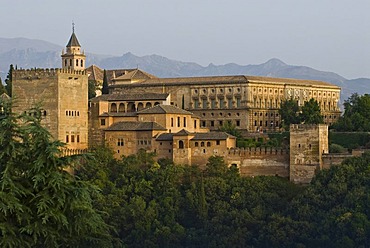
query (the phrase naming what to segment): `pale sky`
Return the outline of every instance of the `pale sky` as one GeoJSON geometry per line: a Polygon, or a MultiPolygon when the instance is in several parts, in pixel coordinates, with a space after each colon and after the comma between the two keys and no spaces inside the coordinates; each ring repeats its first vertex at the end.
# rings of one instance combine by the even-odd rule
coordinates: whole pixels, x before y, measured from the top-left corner
{"type": "Polygon", "coordinates": [[[370,0],[158,0],[4,0],[0,0],[0,37],[7,38],[21,37],[44,40],[63,46],[67,43],[71,33],[72,19],[75,23],[76,34],[85,52],[120,56],[128,51],[139,56],[155,54],[182,61],[195,62],[205,66],[211,63],[218,65],[233,62],[243,65],[264,63],[271,58],[278,58],[288,64],[309,66],[319,70],[335,72],[347,78],[370,77],[370,0]]]}

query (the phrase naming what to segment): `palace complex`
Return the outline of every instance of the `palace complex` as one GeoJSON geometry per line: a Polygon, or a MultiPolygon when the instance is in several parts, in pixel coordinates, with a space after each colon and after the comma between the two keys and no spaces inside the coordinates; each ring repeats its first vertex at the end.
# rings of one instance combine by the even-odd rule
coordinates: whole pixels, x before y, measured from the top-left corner
{"type": "Polygon", "coordinates": [[[86,59],[74,31],[62,54],[62,69],[41,69],[15,70],[13,76],[13,96],[15,100],[14,111],[20,113],[26,112],[37,104],[41,104],[42,122],[49,130],[54,138],[65,142],[68,149],[76,152],[103,144],[109,145],[113,150],[117,158],[137,153],[141,149],[156,153],[158,158],[167,158],[179,164],[195,164],[204,167],[209,157],[215,155],[223,156],[227,164],[237,166],[243,175],[279,175],[300,183],[309,182],[316,170],[331,165],[328,150],[328,126],[336,120],[341,114],[338,106],[340,94],[340,88],[327,82],[306,80],[246,76],[242,75],[230,76],[160,78],[138,69],[128,69],[106,70],[109,87],[109,94],[104,94],[88,100],[88,80],[100,85],[103,80],[103,70],[94,65],[85,69],[86,59]],[[290,149],[274,148],[260,148],[240,149],[236,147],[236,137],[217,130],[227,122],[231,123],[244,134],[268,132],[279,132],[281,124],[279,113],[280,102],[291,98],[296,99],[300,106],[312,98],[318,101],[326,124],[316,125],[295,125],[291,126],[290,149]]]}

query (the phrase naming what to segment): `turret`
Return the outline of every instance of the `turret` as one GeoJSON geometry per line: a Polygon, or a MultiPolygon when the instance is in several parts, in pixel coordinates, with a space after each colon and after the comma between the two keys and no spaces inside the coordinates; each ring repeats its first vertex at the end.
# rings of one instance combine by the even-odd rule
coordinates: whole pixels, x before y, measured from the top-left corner
{"type": "Polygon", "coordinates": [[[74,31],[74,23],[73,25],[72,34],[67,45],[66,46],[66,52],[63,51],[61,56],[62,58],[62,68],[65,69],[80,70],[80,71],[85,69],[85,63],[86,57],[82,51],[81,50],[81,46],[74,31]]]}

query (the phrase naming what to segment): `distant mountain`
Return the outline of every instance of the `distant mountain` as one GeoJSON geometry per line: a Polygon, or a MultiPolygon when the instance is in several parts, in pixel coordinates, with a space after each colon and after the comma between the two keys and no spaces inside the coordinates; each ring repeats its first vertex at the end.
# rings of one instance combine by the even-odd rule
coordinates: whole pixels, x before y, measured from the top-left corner
{"type": "MultiPolygon", "coordinates": [[[[262,64],[256,65],[240,65],[233,63],[222,65],[214,65],[212,63],[205,67],[195,63],[172,60],[162,56],[156,55],[151,55],[139,57],[131,53],[127,53],[120,56],[116,56],[100,55],[87,53],[87,65],[94,64],[102,68],[108,69],[131,68],[139,67],[141,69],[159,77],[207,76],[228,75],[245,75],[306,79],[326,81],[342,87],[342,100],[347,99],[352,93],[357,92],[360,94],[366,93],[370,93],[370,79],[364,78],[353,79],[349,80],[335,73],[316,70],[310,67],[289,65],[278,59],[274,58],[262,64]]],[[[59,46],[45,41],[22,38],[0,38],[0,76],[4,80],[10,64],[17,65],[18,68],[56,68],[61,66],[61,62],[60,55],[63,48],[59,46]]]]}

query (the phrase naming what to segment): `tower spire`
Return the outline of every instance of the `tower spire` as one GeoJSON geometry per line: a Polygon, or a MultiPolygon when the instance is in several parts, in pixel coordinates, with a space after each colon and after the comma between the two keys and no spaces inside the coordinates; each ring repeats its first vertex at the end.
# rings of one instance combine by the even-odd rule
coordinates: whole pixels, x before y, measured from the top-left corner
{"type": "Polygon", "coordinates": [[[73,20],[72,21],[72,32],[75,33],[75,24],[73,20]]]}

